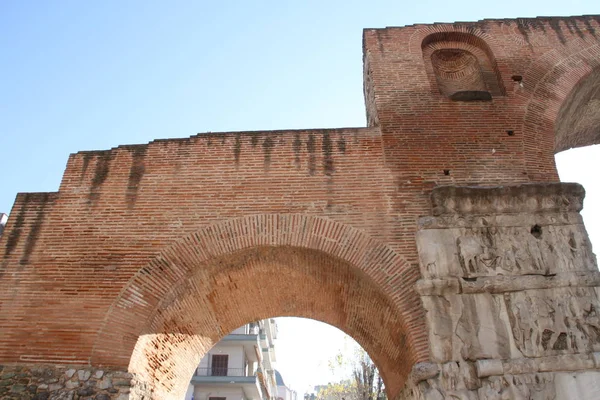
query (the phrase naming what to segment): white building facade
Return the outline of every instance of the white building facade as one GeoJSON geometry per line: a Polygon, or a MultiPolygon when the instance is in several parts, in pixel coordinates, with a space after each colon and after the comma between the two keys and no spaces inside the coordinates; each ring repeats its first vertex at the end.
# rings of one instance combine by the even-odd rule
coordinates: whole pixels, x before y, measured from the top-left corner
{"type": "Polygon", "coordinates": [[[297,393],[286,386],[282,377],[279,371],[275,370],[275,374],[277,387],[277,400],[297,400],[297,393]]]}
{"type": "Polygon", "coordinates": [[[296,400],[287,387],[280,388],[278,384],[283,382],[281,375],[277,378],[275,368],[276,359],[274,342],[277,337],[277,327],[274,319],[267,319],[245,325],[235,330],[226,336],[209,351],[202,359],[191,379],[185,400],[278,400],[296,400]]]}
{"type": "Polygon", "coordinates": [[[7,222],[8,218],[7,214],[3,213],[0,213],[0,235],[2,235],[5,226],[7,222]]]}

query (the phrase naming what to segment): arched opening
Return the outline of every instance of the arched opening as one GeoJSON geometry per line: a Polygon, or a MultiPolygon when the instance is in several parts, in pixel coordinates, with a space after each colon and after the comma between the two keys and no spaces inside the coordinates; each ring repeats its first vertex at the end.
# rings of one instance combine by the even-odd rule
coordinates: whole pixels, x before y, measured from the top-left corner
{"type": "Polygon", "coordinates": [[[600,138],[594,133],[597,125],[593,110],[596,103],[598,80],[597,53],[600,47],[597,43],[585,44],[574,42],[556,55],[556,61],[549,63],[541,56],[525,74],[519,84],[528,98],[522,126],[524,151],[527,156],[526,163],[529,178],[533,182],[542,182],[555,181],[559,178],[556,169],[554,154],[571,148],[591,145],[600,142],[600,138]]]}
{"type": "Polygon", "coordinates": [[[237,328],[212,347],[202,358],[190,380],[185,400],[207,400],[214,399],[239,400],[296,400],[320,398],[362,398],[363,391],[374,400],[381,400],[385,398],[384,386],[377,369],[364,350],[351,338],[335,327],[318,321],[303,318],[283,317],[255,321],[237,328]]]}
{"type": "Polygon", "coordinates": [[[561,181],[568,182],[577,182],[584,186],[586,193],[584,201],[584,207],[581,213],[583,219],[593,248],[597,255],[600,248],[600,206],[600,181],[598,178],[598,171],[600,171],[600,145],[595,145],[567,150],[556,155],[556,163],[561,181]]]}
{"type": "Polygon", "coordinates": [[[443,95],[455,101],[490,100],[495,96],[504,96],[505,92],[497,65],[492,51],[483,39],[472,34],[464,32],[438,32],[429,35],[423,39],[421,46],[425,63],[425,67],[433,89],[438,91],[443,95]]]}
{"type": "Polygon", "coordinates": [[[406,373],[411,365],[410,356],[403,351],[406,347],[404,331],[395,306],[370,280],[346,262],[317,251],[285,247],[261,247],[218,258],[196,270],[177,285],[160,304],[148,326],[144,328],[134,349],[129,368],[143,384],[137,388],[158,399],[180,399],[187,387],[189,377],[203,355],[224,336],[235,328],[251,321],[280,316],[298,316],[325,322],[346,332],[362,346],[380,368],[391,396],[401,387],[406,373]]]}
{"type": "Polygon", "coordinates": [[[162,251],[135,275],[115,302],[95,343],[91,363],[128,369],[136,377],[131,399],[179,399],[185,392],[189,379],[203,354],[231,330],[252,321],[281,316],[293,316],[313,319],[335,326],[356,340],[376,364],[385,382],[388,396],[393,397],[399,393],[414,363],[428,359],[429,353],[424,315],[420,300],[413,288],[419,274],[391,249],[353,228],[323,218],[300,215],[258,215],[223,222],[186,237],[162,251]]]}
{"type": "Polygon", "coordinates": [[[586,146],[600,143],[600,68],[597,68],[584,78],[579,81],[564,100],[558,114],[555,125],[555,148],[557,152],[572,148],[586,146]]]}
{"type": "Polygon", "coordinates": [[[593,247],[597,252],[600,247],[600,210],[593,206],[600,203],[600,184],[596,173],[600,170],[600,119],[600,68],[596,68],[579,80],[568,93],[562,102],[554,124],[556,160],[556,165],[561,181],[578,182],[586,188],[586,196],[583,209],[581,213],[593,247]]]}

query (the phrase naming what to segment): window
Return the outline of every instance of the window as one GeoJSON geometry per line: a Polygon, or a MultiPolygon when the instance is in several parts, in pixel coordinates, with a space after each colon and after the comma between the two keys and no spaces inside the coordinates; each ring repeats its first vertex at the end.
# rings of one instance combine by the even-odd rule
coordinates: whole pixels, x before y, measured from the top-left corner
{"type": "MultiPolygon", "coordinates": [[[[211,376],[227,376],[228,364],[228,355],[212,355],[212,359],[211,376]]],[[[214,398],[217,399],[222,399],[220,398],[214,398]]]]}

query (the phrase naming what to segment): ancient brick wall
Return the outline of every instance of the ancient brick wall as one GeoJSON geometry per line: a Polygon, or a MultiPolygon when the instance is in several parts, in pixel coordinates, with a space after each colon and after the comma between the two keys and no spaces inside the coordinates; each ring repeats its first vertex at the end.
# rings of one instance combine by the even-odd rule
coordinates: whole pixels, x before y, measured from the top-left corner
{"type": "Polygon", "coordinates": [[[422,301],[414,286],[422,276],[415,237],[419,217],[431,214],[430,190],[441,185],[500,185],[558,181],[553,155],[556,150],[598,142],[598,123],[586,110],[595,110],[596,95],[577,89],[595,87],[600,54],[598,17],[576,17],[564,19],[502,20],[364,30],[365,93],[368,127],[301,131],[212,133],[71,155],[57,193],[19,194],[0,242],[0,362],[7,364],[45,364],[105,367],[133,373],[138,383],[134,390],[159,398],[177,397],[202,353],[227,332],[254,319],[286,315],[310,317],[335,325],[357,339],[381,368],[390,397],[400,393],[414,364],[435,359],[422,301]],[[580,123],[575,133],[556,124],[557,116],[580,123]]]}
{"type": "MultiPolygon", "coordinates": [[[[363,39],[365,96],[368,124],[380,127],[384,144],[385,165],[392,171],[397,189],[391,199],[395,210],[400,213],[401,224],[411,228],[398,233],[413,236],[413,214],[427,214],[427,195],[430,189],[438,185],[461,185],[496,184],[559,181],[554,162],[554,152],[575,146],[582,146],[598,143],[597,128],[588,130],[574,140],[563,141],[564,132],[558,132],[556,139],[554,125],[561,106],[577,82],[597,68],[600,57],[600,17],[585,17],[506,20],[486,20],[474,23],[419,25],[378,29],[365,29],[363,39]],[[491,96],[491,101],[452,101],[440,86],[433,55],[443,50],[467,53],[478,62],[480,78],[491,96]]],[[[444,68],[453,71],[455,79],[447,81],[446,86],[459,85],[468,74],[468,63],[455,57],[444,68]]],[[[467,85],[462,90],[479,90],[467,85]]]]}
{"type": "MultiPolygon", "coordinates": [[[[577,82],[597,68],[600,55],[598,16],[583,17],[506,20],[486,20],[475,23],[417,25],[398,28],[365,29],[363,41],[366,81],[371,87],[364,90],[376,94],[368,107],[369,121],[377,121],[384,135],[386,162],[398,175],[410,181],[411,177],[430,184],[453,183],[552,181],[557,179],[553,156],[555,145],[554,125],[560,108],[577,82]],[[479,64],[479,76],[493,100],[475,102],[449,101],[439,80],[446,80],[446,86],[458,85],[470,75],[468,59],[479,64]],[[444,51],[464,54],[451,57],[440,67],[440,58],[434,55],[444,51]],[[453,73],[435,74],[442,67],[453,73]],[[445,169],[450,170],[450,176],[442,175],[445,169]]],[[[591,134],[565,144],[562,137],[556,138],[557,150],[596,143],[597,138],[591,134]]],[[[465,85],[461,90],[477,90],[481,87],[465,85]]]]}
{"type": "MultiPolygon", "coordinates": [[[[406,244],[395,243],[389,227],[393,218],[388,201],[390,191],[394,190],[390,174],[382,164],[381,136],[377,128],[290,132],[202,134],[188,139],[158,141],[143,146],[126,146],[104,152],[83,152],[71,156],[58,193],[18,195],[7,231],[2,285],[6,288],[4,302],[1,350],[5,361],[94,363],[126,369],[139,334],[188,329],[182,325],[164,328],[165,321],[148,328],[163,300],[157,293],[164,288],[171,289],[201,265],[217,259],[246,268],[247,292],[258,301],[230,321],[218,315],[218,325],[204,330],[211,343],[234,328],[261,315],[302,315],[333,323],[362,340],[364,346],[385,355],[381,358],[399,383],[402,375],[390,368],[402,359],[416,360],[426,356],[426,337],[421,333],[424,329],[420,306],[409,294],[419,273],[399,255],[406,244]],[[248,247],[280,246],[313,250],[305,256],[321,261],[301,264],[294,275],[271,268],[259,275],[250,259],[237,254],[248,247]],[[169,249],[184,240],[196,241],[200,231],[213,236],[217,235],[178,252],[167,268],[176,270],[191,251],[205,250],[209,256],[189,261],[185,272],[166,275],[151,262],[170,258],[169,249]],[[327,278],[333,286],[319,290],[310,280],[310,268],[329,266],[331,254],[347,265],[327,278]],[[136,274],[140,279],[131,290],[138,295],[145,311],[141,312],[122,295],[136,274]],[[352,289],[352,296],[336,310],[326,306],[335,295],[352,289]],[[350,284],[357,272],[347,272],[351,265],[379,286],[350,284]],[[376,339],[369,331],[372,325],[391,326],[376,339]],[[253,287],[266,287],[270,281],[278,286],[260,296],[253,287]],[[301,293],[311,293],[312,302],[302,309],[301,293]],[[363,293],[379,293],[368,308],[363,293]],[[19,319],[25,314],[32,324],[22,324],[19,319]],[[261,238],[267,230],[272,237],[265,242],[261,238]],[[223,249],[228,238],[239,238],[223,249]],[[298,235],[288,240],[284,237],[292,231],[298,235]],[[119,297],[124,303],[115,304],[119,297]]],[[[226,294],[222,308],[241,308],[241,298],[226,294]]],[[[219,270],[220,276],[230,276],[219,270]]]]}

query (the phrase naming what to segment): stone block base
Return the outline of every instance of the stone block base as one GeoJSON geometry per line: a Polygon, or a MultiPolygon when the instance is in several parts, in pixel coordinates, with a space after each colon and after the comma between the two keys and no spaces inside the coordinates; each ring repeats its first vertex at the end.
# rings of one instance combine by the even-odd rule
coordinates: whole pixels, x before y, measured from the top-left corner
{"type": "Polygon", "coordinates": [[[124,371],[105,370],[84,366],[25,365],[0,365],[0,400],[125,400],[129,399],[129,395],[132,385],[133,375],[124,371]]]}
{"type": "Polygon", "coordinates": [[[571,358],[556,358],[538,361],[529,359],[515,360],[505,363],[499,360],[482,360],[475,362],[451,362],[440,365],[431,363],[418,364],[414,367],[410,382],[396,400],[444,400],[448,399],[475,400],[595,400],[600,398],[600,370],[595,368],[594,360],[575,360],[571,358]],[[506,373],[512,369],[514,373],[506,373]],[[587,366],[591,369],[582,369],[587,366]]]}
{"type": "Polygon", "coordinates": [[[600,400],[600,273],[580,214],[584,193],[580,185],[556,183],[498,187],[437,187],[431,193],[432,215],[420,219],[417,240],[422,278],[415,287],[421,297],[429,330],[430,362],[417,364],[399,399],[530,400],[600,400]]]}

